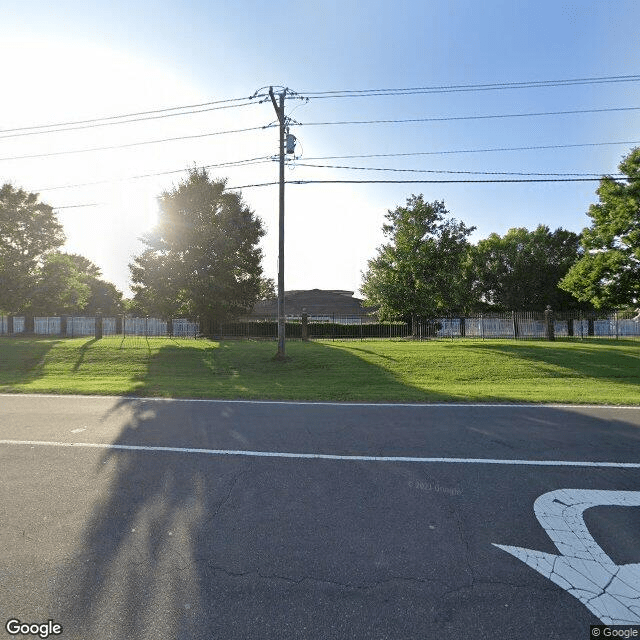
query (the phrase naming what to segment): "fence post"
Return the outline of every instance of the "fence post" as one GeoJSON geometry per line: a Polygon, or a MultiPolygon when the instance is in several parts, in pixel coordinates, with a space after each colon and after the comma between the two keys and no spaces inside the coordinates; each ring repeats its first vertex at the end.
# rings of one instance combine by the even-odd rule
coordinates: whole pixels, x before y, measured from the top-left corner
{"type": "Polygon", "coordinates": [[[30,315],[25,315],[24,322],[24,329],[23,333],[26,335],[35,334],[34,320],[34,316],[29,314],[30,315]]]}
{"type": "Polygon", "coordinates": [[[595,334],[595,330],[594,319],[591,315],[588,319],[588,326],[587,335],[590,336],[594,336],[595,334]]]}
{"type": "Polygon", "coordinates": [[[465,317],[461,317],[460,320],[460,334],[461,338],[466,338],[466,334],[465,317]]]}
{"type": "Polygon", "coordinates": [[[518,324],[517,320],[516,313],[515,311],[512,311],[512,319],[513,329],[514,339],[518,339],[519,337],[518,324]]]}
{"type": "Polygon", "coordinates": [[[572,317],[568,319],[567,324],[567,332],[569,337],[573,337],[574,335],[574,320],[572,317]]]}
{"type": "Polygon", "coordinates": [[[95,339],[97,340],[102,339],[103,335],[103,318],[102,314],[97,314],[95,318],[95,339]]]}
{"type": "Polygon", "coordinates": [[[545,332],[547,341],[555,341],[554,323],[554,319],[553,312],[550,305],[547,305],[546,309],[544,312],[545,332]]]}
{"type": "Polygon", "coordinates": [[[617,309],[614,313],[615,323],[615,337],[617,341],[619,338],[619,331],[618,318],[618,314],[617,309]]]}
{"type": "Polygon", "coordinates": [[[480,317],[480,331],[482,340],[484,340],[484,325],[483,314],[481,314],[480,317]]]}
{"type": "Polygon", "coordinates": [[[302,326],[302,340],[304,341],[308,341],[308,314],[304,311],[303,310],[301,318],[302,326]]]}
{"type": "Polygon", "coordinates": [[[14,332],[14,316],[10,314],[7,318],[7,334],[11,336],[14,332]]]}
{"type": "Polygon", "coordinates": [[[173,337],[173,319],[171,318],[170,317],[167,321],[167,331],[168,335],[170,338],[173,337]]]}

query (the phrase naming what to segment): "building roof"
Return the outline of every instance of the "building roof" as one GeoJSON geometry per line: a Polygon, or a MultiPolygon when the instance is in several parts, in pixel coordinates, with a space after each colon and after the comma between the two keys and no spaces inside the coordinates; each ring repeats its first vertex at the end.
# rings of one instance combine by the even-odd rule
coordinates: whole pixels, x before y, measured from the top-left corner
{"type": "MultiPolygon", "coordinates": [[[[358,316],[370,314],[374,309],[362,305],[362,299],[353,297],[354,292],[345,290],[327,290],[314,289],[310,290],[297,290],[285,291],[285,315],[299,316],[304,312],[310,315],[351,315],[358,316]]],[[[277,313],[277,298],[257,302],[251,314],[252,317],[275,317],[277,313]]]]}

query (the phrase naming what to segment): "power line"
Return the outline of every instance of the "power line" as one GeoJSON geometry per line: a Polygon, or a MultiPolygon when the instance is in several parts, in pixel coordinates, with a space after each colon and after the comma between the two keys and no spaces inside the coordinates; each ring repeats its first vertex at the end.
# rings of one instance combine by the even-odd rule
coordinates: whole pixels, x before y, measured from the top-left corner
{"type": "MultiPolygon", "coordinates": [[[[34,191],[39,192],[98,185],[146,178],[179,173],[183,173],[186,169],[185,168],[152,173],[142,174],[133,176],[82,183],[60,185],[35,189],[34,191]]],[[[248,159],[211,164],[194,166],[195,169],[204,169],[224,167],[246,166],[263,163],[271,161],[271,157],[259,157],[248,159]]]]}
{"type": "MultiPolygon", "coordinates": [[[[182,115],[182,113],[170,114],[167,112],[188,109],[196,109],[202,107],[211,107],[214,105],[218,105],[237,102],[250,101],[257,97],[262,97],[262,94],[256,94],[252,96],[239,98],[235,98],[173,107],[108,116],[99,117],[90,119],[62,122],[27,126],[16,128],[0,130],[0,133],[8,133],[25,131],[33,129],[47,129],[55,127],[62,127],[80,125],[86,125],[94,123],[109,121],[141,116],[149,116],[166,113],[170,116],[177,115],[182,115]]],[[[226,107],[214,107],[212,110],[219,108],[228,108],[226,107]]],[[[257,104],[252,101],[245,104],[257,104]]],[[[232,105],[232,107],[239,106],[247,106],[246,105],[232,105]]],[[[201,111],[206,111],[210,109],[204,109],[201,111]]],[[[0,136],[1,137],[11,137],[9,136],[0,136]]]]}
{"type": "MultiPolygon", "coordinates": [[[[442,151],[375,154],[356,154],[352,155],[312,157],[308,160],[347,159],[360,159],[384,157],[408,157],[413,156],[447,154],[540,149],[605,145],[640,144],[640,141],[622,141],[618,142],[584,143],[564,145],[553,145],[543,146],[442,151]]],[[[483,175],[532,175],[555,176],[601,176],[622,177],[621,174],[589,173],[508,172],[486,171],[409,169],[397,168],[358,167],[342,165],[324,165],[295,162],[296,166],[319,168],[329,168],[355,170],[368,170],[372,171],[441,173],[483,175]]],[[[104,180],[60,185],[37,188],[35,192],[40,192],[99,185],[166,175],[185,172],[183,168],[104,180]]],[[[274,161],[274,157],[268,156],[257,157],[211,164],[197,165],[193,168],[202,169],[249,166],[256,164],[261,164],[274,161]]],[[[276,183],[262,183],[226,188],[236,189],[260,186],[269,186],[276,183]]]]}
{"type": "Polygon", "coordinates": [[[395,119],[359,120],[343,121],[332,121],[296,123],[297,126],[315,126],[338,125],[371,124],[408,123],[470,120],[493,119],[546,116],[610,112],[633,111],[640,110],[640,107],[613,107],[609,108],[587,109],[525,113],[505,114],[497,114],[466,116],[431,117],[425,118],[395,119]]]}
{"type": "Polygon", "coordinates": [[[254,184],[241,185],[237,186],[226,187],[227,190],[236,190],[248,188],[260,187],[278,185],[280,184],[279,180],[274,182],[270,182],[254,184]]]}
{"type": "Polygon", "coordinates": [[[251,102],[234,105],[227,105],[196,110],[185,111],[181,112],[127,119],[123,120],[85,124],[39,131],[31,131],[19,133],[13,133],[6,135],[0,135],[0,139],[4,139],[38,135],[79,130],[124,124],[165,118],[179,116],[209,112],[222,109],[236,108],[258,104],[251,102]]]}
{"type": "Polygon", "coordinates": [[[591,182],[598,181],[602,178],[538,178],[534,179],[501,179],[479,180],[374,180],[307,180],[287,181],[287,184],[299,185],[316,184],[458,184],[473,183],[477,184],[482,183],[538,183],[571,182],[591,182]]]}
{"type": "MultiPolygon", "coordinates": [[[[297,166],[319,168],[324,168],[371,171],[390,172],[424,173],[443,174],[459,174],[482,175],[509,175],[532,176],[564,176],[587,177],[602,177],[605,173],[577,173],[563,172],[559,173],[537,172],[510,172],[488,171],[452,170],[422,169],[390,168],[366,167],[361,167],[342,165],[327,165],[303,163],[296,163],[297,166]]],[[[624,177],[621,173],[611,177],[624,177]]]]}
{"type": "MultiPolygon", "coordinates": [[[[293,98],[367,97],[373,95],[398,95],[420,93],[442,93],[458,91],[471,91],[566,86],[640,81],[640,75],[619,75],[585,78],[550,80],[505,82],[474,84],[444,85],[401,88],[355,89],[324,91],[312,91],[290,92],[293,98]]],[[[142,111],[96,117],[87,119],[32,125],[0,130],[0,134],[22,132],[37,129],[49,129],[57,127],[70,127],[78,125],[87,125],[131,118],[146,119],[142,116],[153,116],[157,114],[167,114],[166,117],[210,110],[210,106],[218,109],[217,105],[244,106],[255,103],[256,98],[264,98],[269,95],[258,90],[253,95],[205,102],[188,104],[142,111]],[[185,110],[199,109],[205,107],[201,111],[183,111],[185,110]],[[182,110],[184,113],[168,113],[182,110]]]]}
{"type": "Polygon", "coordinates": [[[623,145],[629,145],[640,144],[640,140],[636,141],[618,141],[586,143],[555,144],[551,145],[538,145],[514,147],[502,147],[471,149],[429,151],[414,152],[366,154],[357,154],[330,156],[319,156],[306,158],[309,160],[359,159],[368,158],[391,157],[401,157],[435,155],[484,153],[493,152],[542,150],[550,149],[573,148],[596,146],[623,145]]]}
{"type": "Polygon", "coordinates": [[[438,93],[516,89],[583,85],[628,82],[636,82],[640,80],[640,75],[619,75],[598,77],[555,80],[528,81],[491,83],[429,86],[403,88],[353,89],[326,91],[304,91],[298,92],[301,97],[320,99],[327,98],[349,98],[394,95],[408,95],[438,93]]]}
{"type": "Polygon", "coordinates": [[[214,136],[263,130],[273,125],[260,126],[213,132],[183,136],[130,143],[89,148],[27,155],[0,158],[0,161],[30,159],[84,153],[107,150],[119,149],[154,144],[214,136]]]}
{"type": "Polygon", "coordinates": [[[85,204],[64,205],[62,206],[52,206],[52,209],[57,210],[62,209],[79,208],[92,207],[101,206],[101,203],[87,203],[85,204]]]}

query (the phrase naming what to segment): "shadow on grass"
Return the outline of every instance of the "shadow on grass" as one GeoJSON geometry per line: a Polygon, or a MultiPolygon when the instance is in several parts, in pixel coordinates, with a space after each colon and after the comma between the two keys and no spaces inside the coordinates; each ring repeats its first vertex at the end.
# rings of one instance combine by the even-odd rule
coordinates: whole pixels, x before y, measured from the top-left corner
{"type": "Polygon", "coordinates": [[[78,356],[74,365],[72,369],[73,373],[77,373],[81,367],[85,359],[87,352],[99,339],[93,338],[82,345],[79,350],[78,356]]]}
{"type": "Polygon", "coordinates": [[[279,362],[272,360],[277,348],[276,342],[260,342],[232,341],[200,343],[184,340],[173,340],[165,346],[161,346],[150,362],[147,372],[137,379],[136,394],[169,397],[234,398],[271,399],[379,401],[459,401],[461,396],[419,389],[404,382],[391,371],[366,361],[350,352],[359,350],[369,354],[374,353],[365,349],[350,347],[349,351],[318,342],[291,342],[286,345],[287,361],[279,362]]]}
{"type": "MultiPolygon", "coordinates": [[[[439,507],[435,495],[416,503],[404,486],[422,470],[414,464],[370,468],[343,461],[283,460],[202,454],[197,452],[132,450],[125,447],[167,446],[218,449],[347,453],[357,442],[355,453],[366,455],[478,455],[496,457],[523,455],[532,458],[585,458],[584,443],[590,441],[592,454],[605,444],[606,455],[626,461],[640,441],[638,425],[592,416],[581,416],[561,409],[529,410],[514,416],[492,414],[482,422],[472,408],[462,408],[459,416],[435,407],[417,415],[411,410],[386,407],[384,413],[320,406],[171,402],[123,399],[104,418],[121,420],[122,430],[107,453],[97,456],[86,480],[104,487],[86,519],[76,552],[58,575],[53,617],[64,624],[65,638],[145,639],[282,638],[284,629],[310,628],[309,638],[332,637],[334,620],[348,620],[351,637],[371,637],[382,630],[391,637],[407,615],[415,627],[426,624],[420,603],[434,592],[395,585],[406,606],[387,610],[390,620],[369,618],[344,594],[363,585],[394,580],[408,566],[424,567],[448,555],[444,542],[423,543],[422,527],[439,507]],[[469,423],[482,429],[481,435],[466,428],[469,423]],[[395,484],[395,470],[401,472],[402,486],[395,484]],[[505,454],[500,442],[513,443],[505,454]],[[371,562],[384,556],[385,563],[371,562]]],[[[484,513],[494,495],[478,484],[464,497],[473,527],[470,539],[479,541],[469,554],[479,574],[485,550],[496,537],[496,523],[484,513]]],[[[565,472],[544,470],[538,477],[528,472],[523,514],[533,519],[533,502],[540,493],[566,486],[565,472]]],[[[619,487],[603,474],[590,471],[570,483],[593,488],[631,488],[637,486],[630,475],[618,477],[619,487]]],[[[597,517],[589,525],[597,540],[610,538],[610,521],[597,517]]],[[[503,507],[495,516],[504,528],[512,527],[513,512],[503,507]]],[[[617,542],[623,552],[634,553],[635,538],[617,542]]],[[[466,575],[456,579],[451,560],[452,583],[468,588],[466,575]]],[[[365,596],[373,609],[378,606],[374,590],[365,596]]],[[[495,484],[500,475],[488,475],[486,481],[495,484]]],[[[499,499],[514,501],[507,491],[499,499]]]]}
{"type": "Polygon", "coordinates": [[[60,340],[48,338],[39,339],[35,338],[0,337],[0,388],[4,391],[11,391],[13,385],[27,384],[36,380],[44,375],[44,363],[49,352],[60,340]]]}
{"type": "Polygon", "coordinates": [[[630,385],[640,385],[640,342],[629,340],[601,340],[591,343],[578,342],[573,340],[564,340],[551,343],[527,344],[527,342],[509,343],[474,343],[472,348],[486,351],[497,352],[513,358],[559,368],[559,375],[566,376],[567,369],[580,377],[614,380],[623,380],[630,385]],[[635,354],[623,350],[624,347],[633,347],[635,354]]]}

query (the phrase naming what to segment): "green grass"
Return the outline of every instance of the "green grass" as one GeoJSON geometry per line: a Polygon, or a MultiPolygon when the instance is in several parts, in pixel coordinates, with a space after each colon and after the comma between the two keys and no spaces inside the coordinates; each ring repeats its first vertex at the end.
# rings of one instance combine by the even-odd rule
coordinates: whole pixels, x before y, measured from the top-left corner
{"type": "Polygon", "coordinates": [[[558,341],[554,342],[474,341],[376,341],[287,343],[288,362],[272,361],[277,345],[273,342],[179,340],[112,337],[95,339],[0,338],[0,392],[34,392],[160,396],[168,397],[383,401],[460,402],[466,401],[543,402],[640,405],[640,342],[626,340],[558,341]]]}

